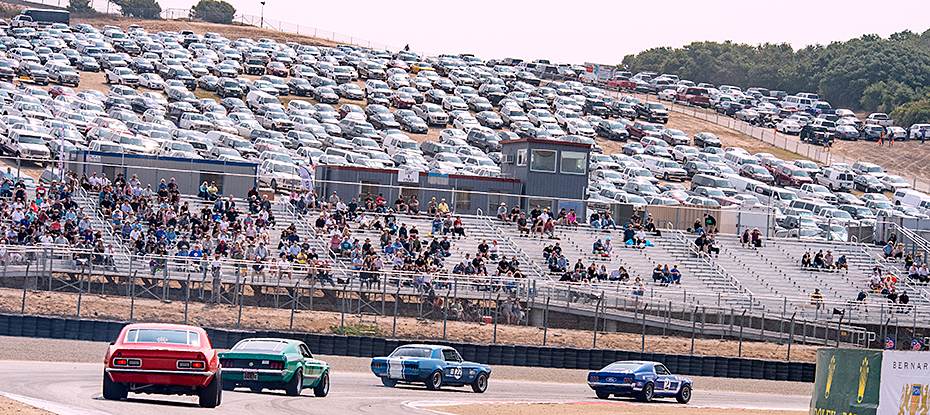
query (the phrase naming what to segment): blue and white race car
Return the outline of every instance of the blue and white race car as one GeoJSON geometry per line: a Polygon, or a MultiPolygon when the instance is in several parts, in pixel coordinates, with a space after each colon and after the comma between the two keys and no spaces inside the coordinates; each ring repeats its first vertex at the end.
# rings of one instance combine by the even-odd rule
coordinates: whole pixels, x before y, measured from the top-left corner
{"type": "Polygon", "coordinates": [[[477,363],[464,361],[459,353],[453,348],[446,346],[412,344],[399,347],[387,357],[377,357],[372,359],[371,368],[374,374],[379,377],[385,386],[394,387],[398,382],[407,383],[424,383],[429,390],[436,390],[443,386],[461,386],[470,385],[474,392],[481,393],[485,392],[491,371],[489,366],[477,363]]]}
{"type": "Polygon", "coordinates": [[[611,395],[620,396],[631,396],[643,402],[649,402],[655,397],[675,397],[680,404],[690,402],[692,390],[692,379],[674,375],[661,363],[644,361],[617,361],[598,371],[588,373],[587,383],[595,392],[598,398],[607,400],[611,395]]]}

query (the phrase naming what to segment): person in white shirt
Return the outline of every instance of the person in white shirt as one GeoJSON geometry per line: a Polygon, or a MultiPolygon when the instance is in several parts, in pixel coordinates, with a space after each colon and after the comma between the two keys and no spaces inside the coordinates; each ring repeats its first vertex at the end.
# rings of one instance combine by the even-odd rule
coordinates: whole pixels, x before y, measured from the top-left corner
{"type": "Polygon", "coordinates": [[[606,238],[605,245],[604,243],[603,248],[607,257],[611,257],[613,247],[610,238],[606,238]]]}

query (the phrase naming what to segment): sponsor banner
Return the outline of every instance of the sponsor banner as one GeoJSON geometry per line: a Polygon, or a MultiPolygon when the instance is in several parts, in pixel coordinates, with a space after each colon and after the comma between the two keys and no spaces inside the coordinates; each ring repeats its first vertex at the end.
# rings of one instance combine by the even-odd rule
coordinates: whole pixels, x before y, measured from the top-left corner
{"type": "Polygon", "coordinates": [[[419,172],[414,170],[408,170],[398,169],[398,182],[405,183],[419,183],[419,172]]]}
{"type": "Polygon", "coordinates": [[[882,376],[882,351],[822,348],[818,350],[815,383],[810,409],[810,415],[876,415],[879,404],[879,393],[882,376]]]}
{"type": "Polygon", "coordinates": [[[882,356],[880,404],[878,410],[877,415],[927,415],[930,410],[930,353],[922,353],[910,351],[885,351],[882,356]]]}

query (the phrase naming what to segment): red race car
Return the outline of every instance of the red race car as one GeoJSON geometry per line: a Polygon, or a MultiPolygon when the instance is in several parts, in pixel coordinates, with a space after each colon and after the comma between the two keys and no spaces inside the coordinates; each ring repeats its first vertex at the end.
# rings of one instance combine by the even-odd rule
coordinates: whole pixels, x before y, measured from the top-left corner
{"type": "Polygon", "coordinates": [[[218,406],[221,402],[222,384],[218,354],[213,348],[205,331],[197,327],[168,324],[130,324],[123,328],[117,340],[111,343],[106,354],[103,381],[103,398],[110,400],[125,400],[129,391],[138,393],[172,395],[198,395],[200,406],[210,408],[218,406]]]}

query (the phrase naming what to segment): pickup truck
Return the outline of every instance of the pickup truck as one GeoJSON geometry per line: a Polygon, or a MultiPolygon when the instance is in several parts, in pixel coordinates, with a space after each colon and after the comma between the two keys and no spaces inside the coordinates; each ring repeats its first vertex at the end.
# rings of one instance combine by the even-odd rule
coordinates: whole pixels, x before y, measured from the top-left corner
{"type": "Polygon", "coordinates": [[[41,167],[51,160],[50,151],[40,136],[28,130],[12,130],[7,137],[0,137],[0,148],[7,153],[23,159],[33,161],[41,167]]]}
{"type": "Polygon", "coordinates": [[[888,117],[886,113],[873,113],[869,115],[865,121],[865,125],[879,125],[885,127],[894,125],[894,121],[888,117]]]}
{"type": "Polygon", "coordinates": [[[708,90],[704,88],[696,87],[682,86],[677,89],[674,100],[679,102],[695,106],[710,107],[710,94],[708,90]]]}
{"type": "Polygon", "coordinates": [[[294,123],[288,119],[285,113],[277,111],[267,111],[263,114],[255,119],[266,129],[277,131],[288,131],[294,128],[294,123]]]}
{"type": "Polygon", "coordinates": [[[799,197],[804,198],[823,200],[832,204],[837,204],[837,197],[824,186],[823,185],[806,183],[808,184],[802,184],[797,193],[799,197]]]}
{"type": "Polygon", "coordinates": [[[664,124],[668,122],[669,113],[662,104],[653,102],[644,102],[633,107],[637,110],[637,116],[642,119],[652,122],[660,122],[664,124]]]}
{"type": "Polygon", "coordinates": [[[34,28],[38,28],[38,23],[32,20],[31,16],[25,15],[17,15],[10,20],[10,27],[13,28],[29,27],[34,28]]]}
{"type": "Polygon", "coordinates": [[[622,90],[631,90],[636,89],[636,82],[632,81],[627,77],[623,76],[618,76],[613,79],[606,80],[606,84],[609,89],[622,90]]]}

